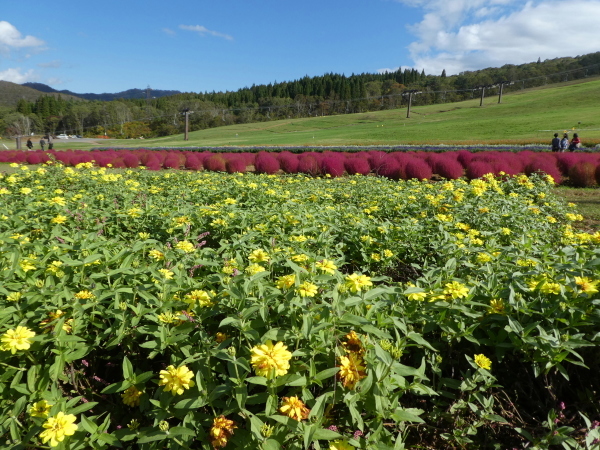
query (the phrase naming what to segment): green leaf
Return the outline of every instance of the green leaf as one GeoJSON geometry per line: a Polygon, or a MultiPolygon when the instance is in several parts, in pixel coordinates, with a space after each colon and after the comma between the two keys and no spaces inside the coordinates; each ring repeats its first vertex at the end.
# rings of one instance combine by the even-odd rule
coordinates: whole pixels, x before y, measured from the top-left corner
{"type": "Polygon", "coordinates": [[[408,333],[407,337],[412,340],[418,344],[423,346],[435,352],[437,352],[437,350],[428,342],[423,338],[421,334],[413,332],[409,332],[411,333],[408,333]]]}
{"type": "Polygon", "coordinates": [[[208,401],[203,397],[193,397],[195,398],[185,399],[178,402],[173,406],[177,409],[187,409],[185,410],[197,409],[206,405],[208,401]]]}
{"type": "Polygon", "coordinates": [[[196,432],[195,431],[185,427],[173,427],[168,430],[168,434],[174,436],[196,436],[196,432]]]}
{"type": "Polygon", "coordinates": [[[128,356],[124,356],[122,367],[123,373],[123,377],[125,380],[129,380],[135,378],[135,374],[132,363],[130,361],[127,357],[128,356]]]}
{"type": "Polygon", "coordinates": [[[246,380],[248,383],[260,385],[265,386],[267,385],[267,378],[258,376],[253,376],[255,377],[250,377],[246,378],[246,380]]]}
{"type": "Polygon", "coordinates": [[[220,322],[218,327],[220,328],[231,324],[239,328],[240,324],[240,320],[236,318],[230,316],[225,318],[220,322]]]}
{"type": "Polygon", "coordinates": [[[97,402],[88,402],[80,405],[70,410],[69,413],[70,414],[76,415],[89,410],[91,409],[99,403],[97,402]]]}
{"type": "Polygon", "coordinates": [[[267,439],[262,445],[262,450],[279,450],[281,449],[281,445],[276,440],[272,439],[267,439]]]}
{"type": "Polygon", "coordinates": [[[309,426],[305,426],[303,436],[304,445],[305,449],[309,449],[309,445],[313,440],[313,436],[315,432],[318,427],[318,424],[313,424],[309,426]]]}
{"type": "Polygon", "coordinates": [[[231,391],[231,390],[230,386],[224,385],[219,385],[214,388],[209,395],[208,399],[208,403],[210,403],[218,398],[231,391]]]}
{"type": "Polygon", "coordinates": [[[93,346],[84,345],[80,345],[76,350],[68,352],[64,354],[65,362],[69,363],[75,361],[76,361],[86,356],[93,348],[93,346]]]}
{"type": "Polygon", "coordinates": [[[114,383],[104,388],[101,392],[101,393],[106,394],[112,394],[123,391],[132,386],[132,384],[129,380],[125,380],[115,383],[114,383]]]}
{"type": "Polygon", "coordinates": [[[425,423],[425,421],[416,414],[422,414],[423,412],[422,410],[414,409],[409,409],[397,408],[390,416],[397,422],[410,422],[425,423]]]}
{"type": "Polygon", "coordinates": [[[327,392],[322,395],[318,397],[314,405],[311,409],[309,416],[309,418],[316,417],[322,417],[324,412],[327,400],[332,396],[333,396],[333,392],[327,392]]]}
{"type": "Polygon", "coordinates": [[[81,415],[81,424],[86,431],[91,434],[94,434],[98,428],[98,426],[84,415],[81,415]]]}
{"type": "Polygon", "coordinates": [[[27,374],[27,387],[30,392],[34,392],[36,390],[35,388],[35,384],[37,377],[39,366],[37,365],[32,365],[28,371],[27,374]]]}
{"type": "Polygon", "coordinates": [[[340,369],[339,367],[335,367],[333,368],[329,368],[322,371],[321,371],[315,375],[314,379],[320,381],[331,377],[338,373],[340,369]]]}
{"type": "Polygon", "coordinates": [[[331,440],[339,438],[343,436],[339,433],[328,429],[320,428],[314,431],[313,438],[315,440],[331,440]]]}
{"type": "Polygon", "coordinates": [[[161,431],[155,430],[156,431],[151,431],[146,434],[145,434],[137,440],[137,444],[139,444],[157,441],[166,439],[168,436],[166,433],[161,431]]]}

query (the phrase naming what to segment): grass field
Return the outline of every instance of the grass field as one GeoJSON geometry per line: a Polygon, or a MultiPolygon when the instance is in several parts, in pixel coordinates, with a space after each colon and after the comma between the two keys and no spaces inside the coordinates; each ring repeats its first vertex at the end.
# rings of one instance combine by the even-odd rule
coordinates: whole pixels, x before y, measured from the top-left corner
{"type": "MultiPolygon", "coordinates": [[[[55,149],[77,148],[82,149],[111,146],[128,147],[155,147],[159,146],[176,147],[199,146],[304,146],[436,144],[510,144],[549,143],[554,132],[577,131],[585,144],[600,143],[600,116],[597,111],[600,100],[600,79],[592,80],[550,85],[503,95],[503,103],[497,104],[497,96],[487,97],[481,108],[479,98],[463,102],[422,106],[413,106],[410,118],[406,118],[406,108],[366,113],[275,121],[227,126],[191,132],[187,142],[183,140],[183,135],[143,140],[99,140],[93,143],[78,143],[76,148],[68,141],[55,141],[55,149]]],[[[14,141],[0,141],[10,148],[14,148],[14,141]]]]}

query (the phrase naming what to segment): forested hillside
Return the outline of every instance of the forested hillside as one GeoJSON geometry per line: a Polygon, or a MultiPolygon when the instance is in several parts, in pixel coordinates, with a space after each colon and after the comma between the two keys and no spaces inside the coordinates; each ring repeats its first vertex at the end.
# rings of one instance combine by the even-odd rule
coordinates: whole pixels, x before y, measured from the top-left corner
{"type": "Polygon", "coordinates": [[[187,93],[152,99],[123,99],[111,101],[83,101],[43,95],[34,101],[22,98],[13,110],[0,111],[0,134],[11,135],[48,132],[53,133],[62,132],[92,136],[103,135],[119,138],[163,136],[180,133],[184,130],[184,111],[189,110],[189,131],[240,123],[250,123],[277,119],[353,113],[398,108],[407,104],[407,94],[413,92],[412,101],[413,106],[459,101],[480,96],[484,87],[484,95],[497,95],[501,85],[505,94],[516,90],[600,75],[600,52],[581,56],[559,58],[520,65],[509,65],[446,76],[445,71],[438,75],[426,75],[424,71],[400,68],[393,72],[353,74],[349,76],[331,73],[313,77],[306,76],[293,81],[256,85],[229,92],[187,93]]]}

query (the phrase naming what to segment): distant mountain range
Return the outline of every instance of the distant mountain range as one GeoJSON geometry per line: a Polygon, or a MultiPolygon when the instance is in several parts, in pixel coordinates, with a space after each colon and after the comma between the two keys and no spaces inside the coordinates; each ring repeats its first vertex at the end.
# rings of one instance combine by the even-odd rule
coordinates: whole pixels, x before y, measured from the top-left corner
{"type": "MultiPolygon", "coordinates": [[[[100,94],[88,93],[75,93],[68,90],[57,90],[43,83],[28,82],[21,85],[46,93],[50,93],[70,95],[88,100],[110,101],[120,99],[146,99],[146,89],[131,89],[116,93],[104,93],[100,94]]],[[[175,90],[157,90],[151,89],[150,96],[155,98],[179,94],[182,92],[175,90]]]]}

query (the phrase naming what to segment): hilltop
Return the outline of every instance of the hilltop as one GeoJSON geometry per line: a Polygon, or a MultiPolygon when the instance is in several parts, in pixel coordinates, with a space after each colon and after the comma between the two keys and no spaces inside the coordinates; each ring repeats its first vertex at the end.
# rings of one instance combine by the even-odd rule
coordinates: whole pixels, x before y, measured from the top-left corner
{"type": "Polygon", "coordinates": [[[75,100],[82,100],[79,97],[72,95],[59,92],[58,91],[45,93],[28,86],[22,85],[15,83],[0,80],[0,106],[15,107],[21,98],[30,102],[34,102],[42,95],[47,94],[56,97],[60,97],[66,100],[72,99],[75,100]]]}
{"type": "MultiPolygon", "coordinates": [[[[28,82],[21,85],[26,86],[37,90],[44,93],[58,93],[77,97],[88,100],[110,101],[120,99],[145,99],[147,90],[134,88],[115,93],[103,93],[99,94],[91,93],[77,93],[67,90],[57,90],[43,83],[38,83],[28,82]]],[[[179,94],[182,92],[175,90],[158,90],[151,89],[150,94],[152,98],[157,98],[179,94]]]]}

